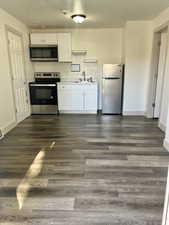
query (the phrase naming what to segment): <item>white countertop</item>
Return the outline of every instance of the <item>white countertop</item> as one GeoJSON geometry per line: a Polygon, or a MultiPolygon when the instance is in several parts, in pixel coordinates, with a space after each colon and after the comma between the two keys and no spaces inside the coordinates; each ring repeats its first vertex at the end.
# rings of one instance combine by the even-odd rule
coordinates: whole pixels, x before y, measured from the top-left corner
{"type": "Polygon", "coordinates": [[[97,85],[97,82],[75,82],[65,81],[61,82],[63,81],[57,83],[60,85],[97,85]]]}

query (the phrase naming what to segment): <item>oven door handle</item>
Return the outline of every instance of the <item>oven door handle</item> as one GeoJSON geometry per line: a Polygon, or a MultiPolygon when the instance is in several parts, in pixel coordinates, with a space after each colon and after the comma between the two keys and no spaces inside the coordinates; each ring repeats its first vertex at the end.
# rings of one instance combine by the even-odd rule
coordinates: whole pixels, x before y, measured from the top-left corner
{"type": "Polygon", "coordinates": [[[37,87],[56,87],[56,84],[30,84],[30,86],[37,87]]]}

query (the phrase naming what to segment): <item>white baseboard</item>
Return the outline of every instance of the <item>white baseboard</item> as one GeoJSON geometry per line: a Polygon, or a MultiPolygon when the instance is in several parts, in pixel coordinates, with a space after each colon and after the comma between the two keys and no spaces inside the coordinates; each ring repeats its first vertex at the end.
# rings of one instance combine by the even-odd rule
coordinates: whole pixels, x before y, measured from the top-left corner
{"type": "Polygon", "coordinates": [[[59,114],[97,114],[97,111],[75,111],[63,110],[58,111],[61,113],[59,114]]]}
{"type": "Polygon", "coordinates": [[[166,126],[163,124],[159,122],[159,124],[158,125],[160,129],[164,132],[166,131],[166,126]]]}
{"type": "Polygon", "coordinates": [[[7,126],[2,127],[2,134],[5,135],[6,134],[11,130],[16,127],[17,124],[16,121],[11,121],[11,122],[6,125],[7,126]]]}
{"type": "Polygon", "coordinates": [[[153,118],[152,114],[145,112],[145,117],[149,119],[152,119],[153,118]]]}
{"type": "Polygon", "coordinates": [[[146,114],[146,112],[144,111],[124,111],[123,114],[125,116],[145,116],[146,114]]]}
{"type": "Polygon", "coordinates": [[[169,150],[169,140],[165,139],[164,142],[164,147],[168,152],[169,150]]]}

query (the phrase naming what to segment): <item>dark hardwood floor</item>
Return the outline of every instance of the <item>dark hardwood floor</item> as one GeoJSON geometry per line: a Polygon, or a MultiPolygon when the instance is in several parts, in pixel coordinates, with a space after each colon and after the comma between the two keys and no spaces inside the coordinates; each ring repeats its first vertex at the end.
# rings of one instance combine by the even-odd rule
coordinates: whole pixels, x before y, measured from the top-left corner
{"type": "Polygon", "coordinates": [[[94,115],[71,115],[49,116],[32,116],[21,123],[2,140],[0,142],[0,224],[7,225],[53,225],[161,225],[162,215],[169,158],[169,153],[162,146],[164,134],[157,127],[157,122],[143,117],[96,116],[94,115]]]}

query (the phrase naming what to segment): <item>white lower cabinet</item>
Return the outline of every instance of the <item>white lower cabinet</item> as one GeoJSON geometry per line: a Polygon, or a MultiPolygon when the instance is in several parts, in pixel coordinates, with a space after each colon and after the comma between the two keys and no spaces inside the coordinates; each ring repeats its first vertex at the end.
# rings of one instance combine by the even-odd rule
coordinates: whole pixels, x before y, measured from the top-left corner
{"type": "Polygon", "coordinates": [[[89,84],[91,85],[85,84],[86,85],[77,84],[71,85],[73,84],[65,84],[59,83],[58,86],[58,104],[60,112],[64,111],[65,112],[70,113],[68,112],[81,113],[97,113],[97,84],[89,84]]]}
{"type": "Polygon", "coordinates": [[[66,88],[61,88],[63,89],[59,89],[58,94],[59,110],[68,110],[72,111],[77,110],[83,110],[83,92],[79,90],[78,91],[76,90],[69,90],[71,89],[66,90],[66,88]]]}
{"type": "Polygon", "coordinates": [[[87,85],[85,86],[84,87],[84,110],[88,111],[92,111],[97,112],[97,85],[87,85]]]}

